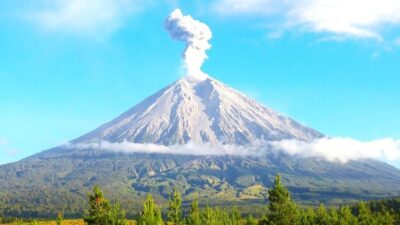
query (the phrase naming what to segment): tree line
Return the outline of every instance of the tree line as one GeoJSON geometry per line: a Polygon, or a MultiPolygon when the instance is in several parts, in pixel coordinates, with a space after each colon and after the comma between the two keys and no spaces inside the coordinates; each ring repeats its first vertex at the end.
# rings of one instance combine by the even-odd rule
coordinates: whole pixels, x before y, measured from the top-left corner
{"type": "MultiPolygon", "coordinates": [[[[269,191],[269,200],[268,209],[262,218],[255,218],[251,215],[243,217],[236,206],[229,210],[216,207],[208,207],[200,208],[198,200],[193,200],[188,211],[184,211],[182,207],[182,197],[180,192],[176,190],[170,195],[166,215],[163,215],[160,208],[156,203],[152,196],[148,195],[143,205],[143,211],[137,219],[137,225],[400,225],[400,212],[384,204],[370,203],[366,203],[362,202],[354,206],[347,205],[336,208],[326,208],[322,203],[318,208],[300,207],[292,200],[291,195],[287,188],[283,184],[279,175],[275,178],[273,187],[269,191]]],[[[112,204],[106,199],[98,186],[94,186],[92,193],[88,194],[89,202],[89,208],[85,214],[84,220],[87,225],[127,225],[126,214],[119,204],[112,204]]]]}

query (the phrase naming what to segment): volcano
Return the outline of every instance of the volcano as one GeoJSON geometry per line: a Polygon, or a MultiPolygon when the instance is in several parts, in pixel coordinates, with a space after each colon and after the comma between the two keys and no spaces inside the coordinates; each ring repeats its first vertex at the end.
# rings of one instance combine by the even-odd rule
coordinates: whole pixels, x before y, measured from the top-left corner
{"type": "Polygon", "coordinates": [[[271,186],[273,178],[277,173],[281,174],[285,183],[292,192],[295,199],[304,203],[317,204],[322,201],[334,204],[363,199],[375,199],[400,195],[400,171],[394,167],[382,162],[371,160],[352,161],[345,163],[329,161],[322,158],[300,156],[271,151],[262,156],[246,155],[215,155],[211,154],[195,155],[190,152],[178,155],[173,152],[156,153],[143,150],[129,153],[107,149],[92,148],[90,144],[104,142],[112,144],[125,143],[164,146],[195,145],[222,146],[226,145],[245,146],[255,143],[293,139],[308,142],[325,136],[319,132],[305,126],[268,108],[230,87],[210,77],[200,79],[188,76],[179,80],[151,96],[110,122],[72,141],[67,145],[47,150],[15,163],[0,166],[0,209],[3,214],[10,216],[48,216],[63,209],[66,215],[81,215],[86,192],[95,184],[99,184],[113,199],[121,202],[125,208],[140,206],[140,199],[150,192],[161,201],[166,199],[175,187],[184,194],[185,201],[198,197],[206,200],[211,204],[263,204],[267,196],[267,188],[271,186]]]}
{"type": "Polygon", "coordinates": [[[121,142],[126,141],[136,143],[148,143],[168,145],[194,143],[207,143],[236,144],[240,145],[252,143],[258,140],[273,141],[288,139],[297,139],[307,141],[322,137],[323,135],[267,108],[237,91],[210,77],[203,79],[198,79],[194,77],[184,77],[145,100],[116,119],[72,142],[80,143],[104,141],[113,142],[121,142]]]}

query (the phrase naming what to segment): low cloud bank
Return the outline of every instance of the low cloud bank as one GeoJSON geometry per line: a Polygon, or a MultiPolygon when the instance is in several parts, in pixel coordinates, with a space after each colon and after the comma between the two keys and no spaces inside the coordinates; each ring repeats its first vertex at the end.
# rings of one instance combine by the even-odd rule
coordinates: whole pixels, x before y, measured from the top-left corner
{"type": "Polygon", "coordinates": [[[322,139],[318,139],[311,142],[307,142],[295,140],[285,140],[271,143],[273,149],[280,150],[292,155],[298,155],[306,157],[323,157],[331,161],[347,162],[351,160],[372,159],[387,161],[393,161],[400,160],[400,140],[396,140],[388,138],[370,141],[360,141],[349,138],[324,138],[322,139]]]}
{"type": "Polygon", "coordinates": [[[270,142],[259,141],[251,145],[240,146],[232,145],[192,144],[167,146],[154,144],[143,144],[127,142],[116,143],[112,143],[104,141],[98,142],[71,144],[71,142],[65,146],[68,148],[83,149],[92,149],[124,153],[150,153],[169,154],[192,155],[206,156],[207,155],[220,155],[257,156],[263,156],[269,153],[277,152],[281,152],[302,157],[317,157],[324,158],[330,161],[336,161],[344,163],[353,160],[374,159],[388,162],[392,162],[400,160],[400,140],[391,139],[391,138],[368,141],[360,141],[349,138],[323,138],[308,142],[296,140],[286,140],[270,142]]]}

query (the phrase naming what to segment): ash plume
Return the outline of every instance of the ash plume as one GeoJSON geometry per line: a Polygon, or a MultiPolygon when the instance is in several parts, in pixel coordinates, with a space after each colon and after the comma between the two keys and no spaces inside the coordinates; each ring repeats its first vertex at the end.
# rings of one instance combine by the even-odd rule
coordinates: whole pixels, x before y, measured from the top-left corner
{"type": "Polygon", "coordinates": [[[184,62],[185,75],[197,78],[205,78],[207,75],[201,71],[201,67],[207,58],[206,51],[211,48],[209,41],[212,37],[212,33],[209,27],[205,24],[192,18],[190,15],[184,15],[180,9],[175,9],[168,17],[165,22],[165,28],[169,33],[171,37],[175,40],[182,41],[186,43],[186,48],[183,54],[184,62]]]}

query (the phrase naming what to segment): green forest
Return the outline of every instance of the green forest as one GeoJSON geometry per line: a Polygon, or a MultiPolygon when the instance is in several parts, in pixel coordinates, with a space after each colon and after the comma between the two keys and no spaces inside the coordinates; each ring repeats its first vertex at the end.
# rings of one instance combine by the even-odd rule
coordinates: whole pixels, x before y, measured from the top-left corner
{"type": "Polygon", "coordinates": [[[92,192],[88,194],[88,198],[87,209],[83,216],[83,220],[78,221],[64,220],[63,216],[61,211],[56,217],[55,220],[47,223],[34,221],[26,222],[8,218],[0,218],[0,222],[12,224],[29,224],[33,225],[42,224],[69,225],[76,224],[99,225],[129,225],[133,224],[138,225],[315,225],[396,225],[400,224],[400,199],[395,199],[378,201],[362,202],[352,205],[345,205],[327,208],[322,204],[318,207],[307,207],[296,204],[291,197],[291,194],[281,181],[281,177],[277,175],[272,186],[268,191],[268,202],[262,217],[256,218],[249,212],[244,213],[236,207],[209,207],[211,206],[200,207],[199,200],[193,200],[189,207],[184,207],[181,193],[176,190],[170,196],[166,210],[162,211],[150,194],[143,203],[142,212],[134,218],[127,219],[126,213],[118,203],[111,203],[105,196],[99,186],[94,186],[92,192]]]}

